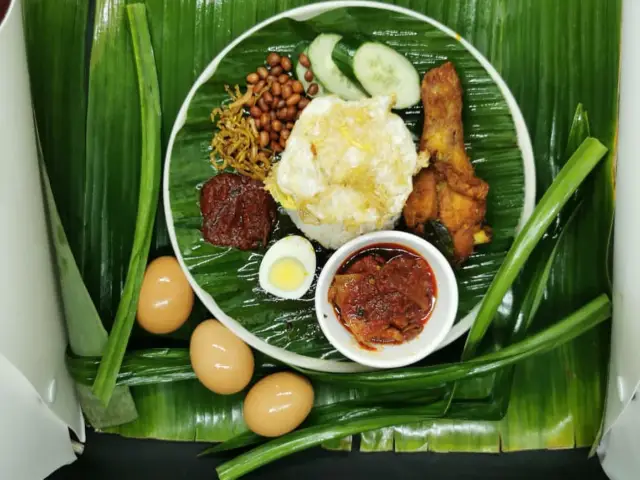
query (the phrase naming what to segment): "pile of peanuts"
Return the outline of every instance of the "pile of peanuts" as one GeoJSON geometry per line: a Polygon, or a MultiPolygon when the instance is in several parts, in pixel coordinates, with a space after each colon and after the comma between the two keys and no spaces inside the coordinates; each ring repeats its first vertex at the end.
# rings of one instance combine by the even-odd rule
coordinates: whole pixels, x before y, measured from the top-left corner
{"type": "MultiPolygon", "coordinates": [[[[306,92],[302,83],[292,77],[291,72],[293,67],[291,59],[272,51],[267,57],[265,66],[258,67],[256,71],[247,75],[246,80],[254,93],[249,103],[249,112],[259,133],[260,148],[269,148],[275,153],[283,152],[295,122],[310,101],[310,97],[318,93],[319,86],[315,83],[311,83],[306,92]]],[[[308,58],[303,52],[299,58],[300,63],[308,69],[311,65],[308,58]]],[[[305,80],[310,82],[314,79],[312,71],[308,70],[305,75],[305,80]]]]}

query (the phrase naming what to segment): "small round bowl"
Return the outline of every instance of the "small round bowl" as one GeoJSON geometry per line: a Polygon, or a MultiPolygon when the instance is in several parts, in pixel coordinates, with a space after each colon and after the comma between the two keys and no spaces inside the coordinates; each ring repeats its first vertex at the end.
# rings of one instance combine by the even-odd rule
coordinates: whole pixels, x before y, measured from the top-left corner
{"type": "Polygon", "coordinates": [[[444,256],[431,244],[422,238],[408,233],[393,231],[381,231],[361,236],[345,244],[334,253],[324,267],[318,281],[315,298],[316,312],[319,324],[324,334],[333,346],[346,357],[362,365],[378,368],[396,368],[415,363],[436,350],[452,328],[458,310],[458,287],[452,268],[444,256]],[[401,344],[375,344],[375,350],[368,350],[360,346],[354,337],[340,321],[333,306],[328,299],[329,289],[337,272],[346,260],[364,248],[379,244],[392,244],[404,247],[418,254],[428,262],[433,272],[437,289],[435,304],[431,314],[422,331],[416,338],[401,344]]]}

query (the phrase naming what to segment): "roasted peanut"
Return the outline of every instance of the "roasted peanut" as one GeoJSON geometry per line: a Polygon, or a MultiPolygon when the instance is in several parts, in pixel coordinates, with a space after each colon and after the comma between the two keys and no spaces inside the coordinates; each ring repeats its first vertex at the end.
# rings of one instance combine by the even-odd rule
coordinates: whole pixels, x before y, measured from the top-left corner
{"type": "Polygon", "coordinates": [[[273,141],[272,141],[270,145],[272,150],[276,153],[279,153],[283,151],[283,148],[277,142],[273,141]]]}
{"type": "Polygon", "coordinates": [[[262,114],[262,111],[256,106],[254,106],[250,108],[250,113],[252,117],[257,119],[258,117],[259,119],[262,114]]]}
{"type": "Polygon", "coordinates": [[[263,66],[261,66],[257,68],[256,72],[259,76],[262,79],[266,79],[269,74],[268,70],[263,66]]]}
{"type": "Polygon", "coordinates": [[[282,67],[278,65],[277,65],[270,70],[270,74],[276,77],[278,77],[283,74],[284,71],[282,67]]]}
{"type": "Polygon", "coordinates": [[[280,64],[284,71],[289,72],[292,68],[292,63],[289,57],[285,56],[283,56],[280,61],[280,64]]]}
{"type": "Polygon", "coordinates": [[[262,96],[267,104],[271,105],[273,101],[273,97],[271,93],[267,91],[262,96]]]}
{"type": "Polygon", "coordinates": [[[297,93],[295,93],[289,97],[286,101],[287,106],[290,106],[298,104],[301,100],[301,95],[297,93]]]}
{"type": "Polygon", "coordinates": [[[304,67],[308,69],[311,65],[310,61],[308,57],[305,53],[300,53],[299,57],[299,61],[304,67]]]}
{"type": "Polygon", "coordinates": [[[309,70],[305,73],[304,77],[306,81],[310,82],[314,79],[314,75],[312,71],[310,70],[309,70]]]}
{"type": "Polygon", "coordinates": [[[293,94],[293,90],[291,86],[287,84],[282,87],[282,95],[283,99],[287,99],[293,94]]]}
{"type": "Polygon", "coordinates": [[[286,74],[282,73],[278,78],[278,80],[280,84],[284,84],[288,82],[290,79],[290,77],[286,74]]]}
{"type": "Polygon", "coordinates": [[[296,80],[292,82],[292,89],[294,93],[296,93],[300,94],[304,92],[304,87],[300,81],[296,80]]]}
{"type": "Polygon", "coordinates": [[[307,94],[311,96],[313,96],[317,94],[319,90],[319,88],[318,84],[314,83],[311,83],[308,88],[307,90],[307,94]]]}
{"type": "Polygon", "coordinates": [[[246,79],[247,83],[252,84],[254,84],[258,82],[259,80],[259,76],[258,74],[254,72],[247,75],[246,79]]]}
{"type": "Polygon", "coordinates": [[[264,130],[260,132],[259,137],[259,142],[261,147],[264,148],[268,145],[269,145],[270,139],[270,135],[264,130]]]}
{"type": "Polygon", "coordinates": [[[268,112],[269,111],[269,107],[264,99],[264,98],[261,97],[258,101],[257,104],[260,109],[264,112],[268,112]]]}
{"type": "Polygon", "coordinates": [[[282,130],[283,126],[281,121],[279,120],[273,120],[271,126],[273,131],[278,132],[279,132],[282,130]]]}
{"type": "Polygon", "coordinates": [[[299,110],[303,110],[309,104],[310,100],[308,98],[302,97],[304,98],[301,98],[297,105],[297,106],[299,110]]]}
{"type": "Polygon", "coordinates": [[[271,93],[275,96],[280,96],[282,92],[282,86],[277,82],[276,82],[272,84],[271,89],[271,93]]]}
{"type": "Polygon", "coordinates": [[[267,57],[267,63],[272,67],[276,66],[277,65],[281,62],[281,57],[278,53],[274,52],[271,52],[267,57]]]}

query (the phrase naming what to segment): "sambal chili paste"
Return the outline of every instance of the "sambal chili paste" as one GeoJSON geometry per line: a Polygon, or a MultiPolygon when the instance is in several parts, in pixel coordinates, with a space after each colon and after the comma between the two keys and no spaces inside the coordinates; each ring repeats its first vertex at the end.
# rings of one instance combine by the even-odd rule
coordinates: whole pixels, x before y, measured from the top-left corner
{"type": "Polygon", "coordinates": [[[342,323],[354,336],[359,343],[365,347],[371,344],[400,344],[415,338],[422,330],[431,313],[436,300],[437,290],[433,271],[425,259],[402,246],[390,244],[383,244],[368,247],[349,258],[341,267],[335,277],[329,291],[329,300],[333,305],[342,323]]]}
{"type": "Polygon", "coordinates": [[[203,187],[201,192],[200,205],[203,218],[202,232],[205,240],[214,245],[221,246],[229,246],[244,250],[266,247],[273,226],[276,219],[277,207],[272,197],[264,188],[262,182],[244,176],[228,173],[222,173],[211,178],[203,187]]]}

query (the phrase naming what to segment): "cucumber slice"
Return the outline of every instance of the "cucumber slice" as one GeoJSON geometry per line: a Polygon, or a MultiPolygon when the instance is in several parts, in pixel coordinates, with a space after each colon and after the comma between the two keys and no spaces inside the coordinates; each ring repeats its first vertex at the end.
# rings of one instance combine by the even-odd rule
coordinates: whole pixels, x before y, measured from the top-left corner
{"type": "Polygon", "coordinates": [[[407,108],[416,104],[420,101],[420,81],[419,74],[409,60],[393,49],[383,44],[375,42],[366,42],[357,49],[353,58],[353,70],[358,80],[370,95],[387,95],[396,94],[396,104],[394,108],[399,109],[407,108]]]}
{"type": "MultiPolygon", "coordinates": [[[[325,95],[326,93],[325,89],[321,82],[316,78],[314,78],[313,82],[310,82],[305,79],[304,76],[308,70],[305,66],[300,63],[298,54],[295,59],[296,63],[295,71],[297,79],[301,82],[306,92],[311,83],[316,83],[319,88],[318,93],[313,97],[317,97],[325,95]]],[[[308,48],[305,48],[302,52],[308,57],[308,48]]]]}
{"type": "Polygon", "coordinates": [[[357,50],[366,40],[361,41],[355,38],[347,39],[343,37],[335,46],[332,53],[332,58],[339,70],[361,90],[366,91],[357,78],[353,69],[353,58],[357,50]]]}
{"type": "Polygon", "coordinates": [[[310,60],[312,69],[315,75],[325,88],[328,91],[337,95],[345,100],[355,100],[362,99],[366,97],[365,93],[361,90],[342,73],[335,63],[332,57],[332,53],[336,44],[341,40],[342,36],[337,34],[319,34],[313,41],[309,47],[308,56],[310,60]]]}

